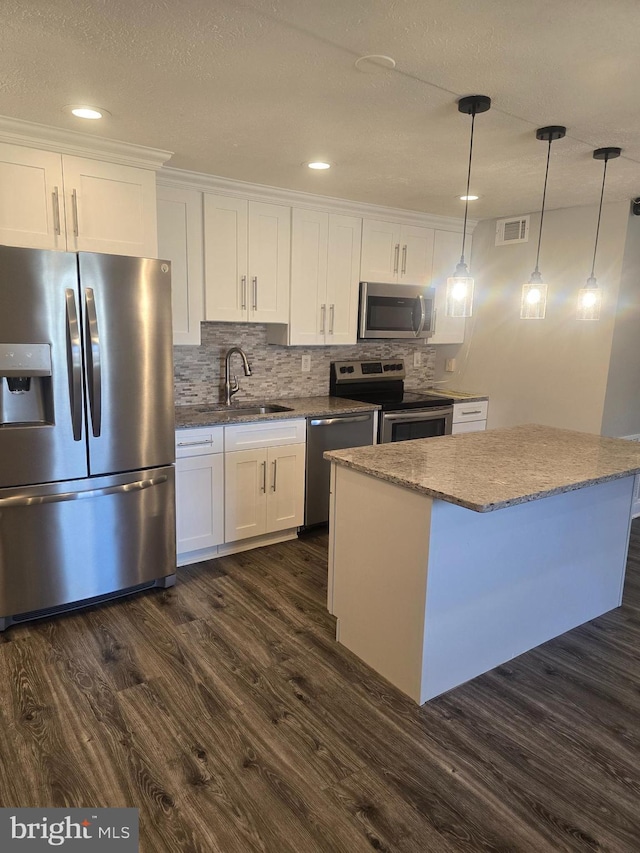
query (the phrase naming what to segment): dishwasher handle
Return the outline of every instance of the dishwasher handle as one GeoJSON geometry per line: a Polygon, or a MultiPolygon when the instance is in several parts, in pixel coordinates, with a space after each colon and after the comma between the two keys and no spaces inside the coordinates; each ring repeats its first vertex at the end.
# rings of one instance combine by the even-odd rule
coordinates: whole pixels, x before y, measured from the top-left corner
{"type": "Polygon", "coordinates": [[[372,415],[368,413],[369,414],[353,416],[316,419],[311,419],[309,422],[311,426],[327,426],[335,424],[344,424],[360,422],[364,422],[371,419],[372,415]]]}

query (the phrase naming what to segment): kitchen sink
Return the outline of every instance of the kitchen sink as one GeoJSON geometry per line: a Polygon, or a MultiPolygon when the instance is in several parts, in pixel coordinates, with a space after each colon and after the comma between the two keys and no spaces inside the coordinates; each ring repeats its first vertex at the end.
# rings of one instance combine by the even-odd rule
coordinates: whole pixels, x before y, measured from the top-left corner
{"type": "Polygon", "coordinates": [[[251,415],[275,413],[292,411],[291,408],[279,405],[271,404],[261,404],[253,406],[234,405],[230,406],[222,405],[199,410],[204,414],[217,413],[225,413],[243,415],[251,415]]]}

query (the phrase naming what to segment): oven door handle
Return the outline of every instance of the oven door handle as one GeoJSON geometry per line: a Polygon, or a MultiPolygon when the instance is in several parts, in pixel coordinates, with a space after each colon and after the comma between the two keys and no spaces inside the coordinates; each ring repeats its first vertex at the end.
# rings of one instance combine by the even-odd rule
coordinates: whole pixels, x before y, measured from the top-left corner
{"type": "Polygon", "coordinates": [[[420,337],[423,331],[426,320],[426,310],[424,296],[420,294],[416,297],[420,307],[421,316],[419,324],[417,329],[415,332],[415,337],[420,337]]]}
{"type": "Polygon", "coordinates": [[[416,409],[401,413],[383,413],[383,420],[388,423],[406,421],[422,421],[436,419],[452,412],[452,407],[433,407],[426,410],[416,409]]]}

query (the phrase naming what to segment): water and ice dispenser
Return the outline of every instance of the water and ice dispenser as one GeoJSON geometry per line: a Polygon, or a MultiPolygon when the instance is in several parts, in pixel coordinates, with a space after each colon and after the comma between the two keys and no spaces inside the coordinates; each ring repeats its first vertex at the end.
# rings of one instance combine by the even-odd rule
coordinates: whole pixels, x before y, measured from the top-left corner
{"type": "Polygon", "coordinates": [[[52,384],[51,349],[50,344],[0,344],[0,426],[54,424],[52,384]]]}

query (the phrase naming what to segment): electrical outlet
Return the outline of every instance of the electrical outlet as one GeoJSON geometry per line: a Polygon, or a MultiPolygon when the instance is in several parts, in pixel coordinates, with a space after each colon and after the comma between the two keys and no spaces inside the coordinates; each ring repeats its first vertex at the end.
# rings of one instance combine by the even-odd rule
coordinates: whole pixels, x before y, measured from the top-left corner
{"type": "Polygon", "coordinates": [[[311,355],[303,355],[301,359],[301,368],[302,372],[310,372],[311,368],[311,355]]]}
{"type": "Polygon", "coordinates": [[[419,351],[415,351],[413,355],[413,364],[414,368],[417,368],[421,366],[422,362],[421,356],[421,352],[419,351]]]}
{"type": "Polygon", "coordinates": [[[445,372],[455,372],[456,368],[456,358],[450,358],[445,360],[445,372]]]}

